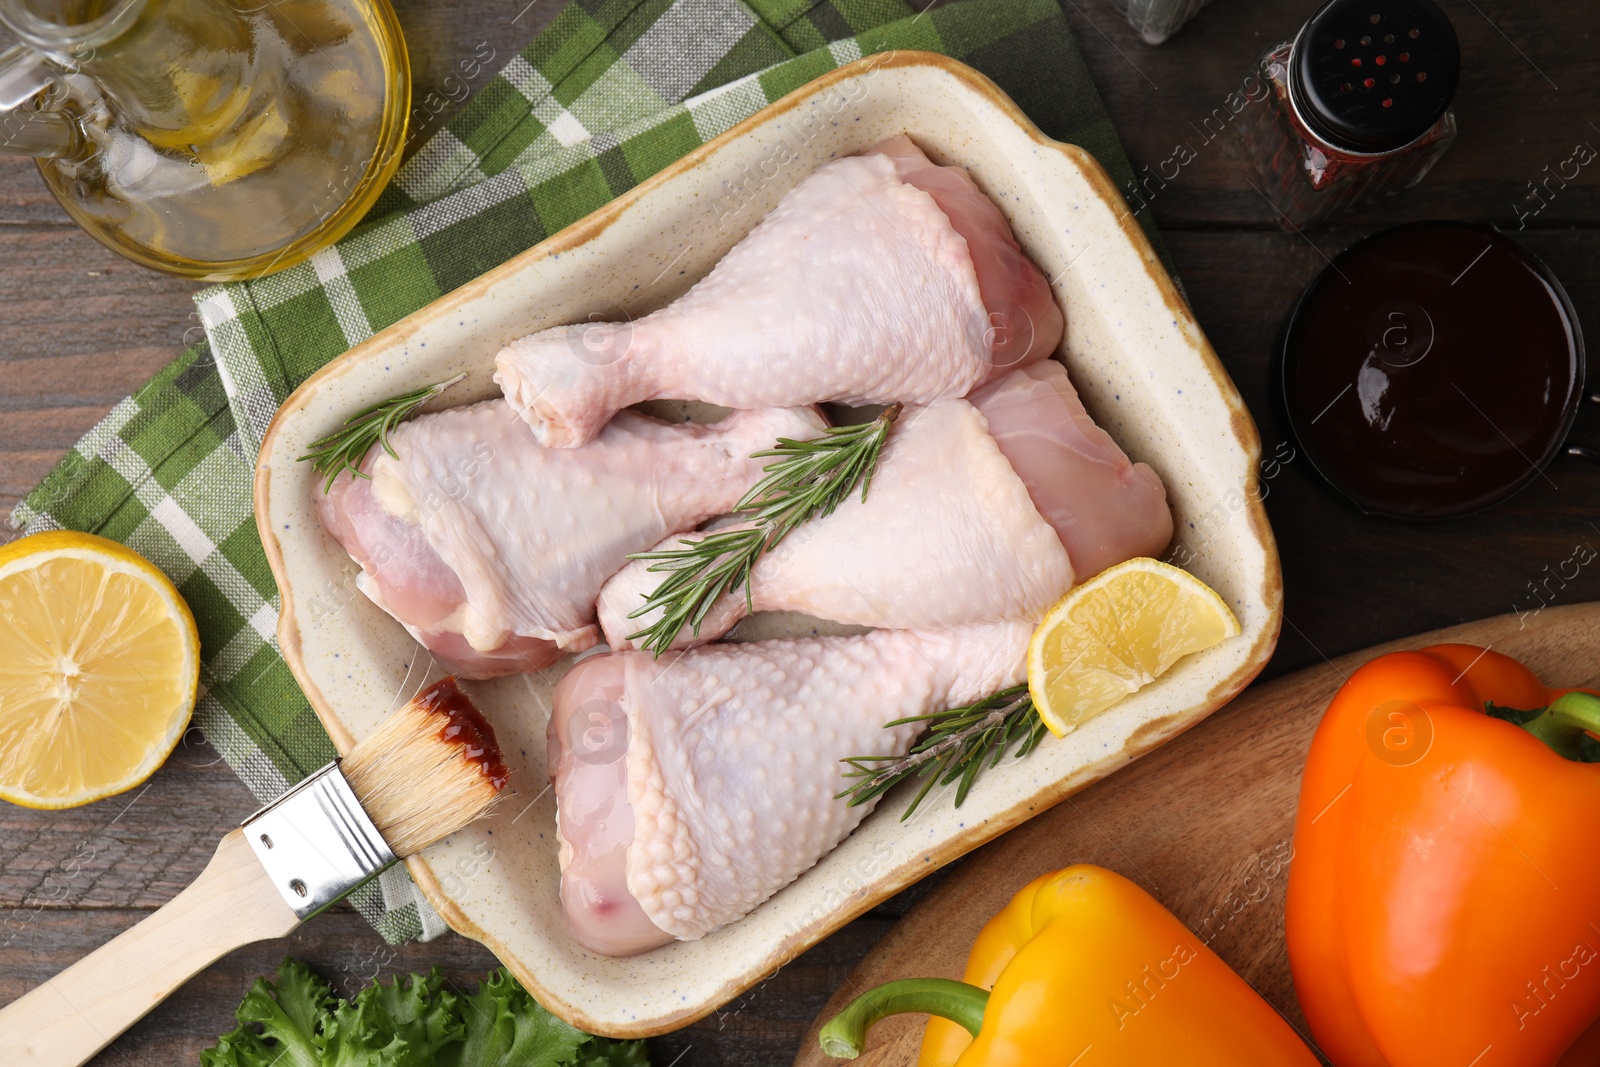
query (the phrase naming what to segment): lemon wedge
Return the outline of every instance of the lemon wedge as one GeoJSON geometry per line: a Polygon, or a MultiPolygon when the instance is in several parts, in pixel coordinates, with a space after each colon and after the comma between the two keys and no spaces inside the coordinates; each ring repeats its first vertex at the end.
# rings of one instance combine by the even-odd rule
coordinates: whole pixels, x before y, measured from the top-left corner
{"type": "Polygon", "coordinates": [[[1044,724],[1054,733],[1061,736],[1164,674],[1179,659],[1242,632],[1236,617],[1216,592],[1184,570],[1150,558],[1136,558],[1109,568],[1072,590],[1049,611],[1032,636],[1027,655],[1029,692],[1044,724]]]}
{"type": "Polygon", "coordinates": [[[171,753],[187,727],[196,699],[200,645],[192,615],[173,584],[153,564],[125,546],[93,535],[54,530],[20,539],[0,549],[0,708],[0,799],[29,807],[51,809],[74,807],[124,791],[147,779],[171,753]]]}

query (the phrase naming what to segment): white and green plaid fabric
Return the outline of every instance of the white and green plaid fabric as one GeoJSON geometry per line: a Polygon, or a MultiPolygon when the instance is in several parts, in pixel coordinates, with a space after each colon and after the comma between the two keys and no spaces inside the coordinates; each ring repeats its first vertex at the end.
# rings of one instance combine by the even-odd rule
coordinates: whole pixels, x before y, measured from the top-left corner
{"type": "MultiPolygon", "coordinates": [[[[334,749],[279,654],[275,638],[279,602],[251,514],[251,470],[261,437],[277,407],[310,374],[353,345],[577,220],[729,127],[823,72],[867,54],[898,49],[930,50],[960,58],[996,80],[1048,135],[1087,147],[1124,186],[1133,176],[1055,0],[966,0],[915,14],[903,0],[571,0],[555,21],[405,163],[369,218],[340,243],[298,266],[260,280],[214,287],[195,296],[207,337],[113,409],[13,513],[12,524],[26,533],[62,527],[87,530],[128,544],[168,572],[186,597],[200,627],[204,664],[196,724],[264,803],[333,757],[334,749]]],[[[435,936],[444,926],[399,867],[353,897],[353,904],[391,941],[435,936]]]]}

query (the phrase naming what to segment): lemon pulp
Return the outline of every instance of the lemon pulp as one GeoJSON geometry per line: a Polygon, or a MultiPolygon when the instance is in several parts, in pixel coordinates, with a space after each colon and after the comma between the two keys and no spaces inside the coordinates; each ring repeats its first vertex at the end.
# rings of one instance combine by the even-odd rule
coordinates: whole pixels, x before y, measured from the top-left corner
{"type": "Polygon", "coordinates": [[[192,616],[171,582],[152,564],[125,546],[88,534],[60,531],[26,537],[0,550],[0,638],[8,650],[0,659],[0,799],[40,809],[71,807],[123,791],[143,781],[167,758],[186,728],[194,705],[198,674],[198,640],[192,616]]]}
{"type": "Polygon", "coordinates": [[[1240,633],[1238,620],[1217,593],[1186,571],[1150,558],[1138,558],[1113,566],[1073,589],[1046,614],[1030,641],[1027,663],[1030,693],[1043,721],[1055,734],[1064,734],[1165,673],[1177,660],[1240,633]]]}

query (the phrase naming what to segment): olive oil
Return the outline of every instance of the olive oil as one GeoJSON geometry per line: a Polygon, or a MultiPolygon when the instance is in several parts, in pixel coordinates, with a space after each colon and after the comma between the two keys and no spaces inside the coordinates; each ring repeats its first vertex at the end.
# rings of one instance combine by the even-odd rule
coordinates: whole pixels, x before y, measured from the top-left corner
{"type": "Polygon", "coordinates": [[[162,271],[214,281],[250,277],[295,264],[343,236],[367,211],[399,164],[409,103],[409,80],[404,44],[387,0],[0,0],[0,14],[14,14],[19,3],[60,27],[119,25],[108,41],[50,53],[64,73],[40,106],[70,116],[83,135],[80,149],[61,158],[39,159],[40,170],[59,201],[80,225],[126,257],[162,271]]]}

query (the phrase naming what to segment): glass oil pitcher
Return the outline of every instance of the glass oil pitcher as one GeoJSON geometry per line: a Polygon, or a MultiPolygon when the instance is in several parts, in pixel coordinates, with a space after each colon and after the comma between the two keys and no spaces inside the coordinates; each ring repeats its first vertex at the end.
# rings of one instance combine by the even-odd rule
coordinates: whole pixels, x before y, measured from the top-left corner
{"type": "Polygon", "coordinates": [[[404,42],[389,0],[0,0],[0,18],[22,41],[0,54],[0,152],[35,156],[46,183],[72,218],[100,241],[135,262],[169,273],[215,281],[259,276],[300,262],[342,236],[365,214],[399,165],[411,92],[404,42]]]}

